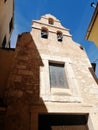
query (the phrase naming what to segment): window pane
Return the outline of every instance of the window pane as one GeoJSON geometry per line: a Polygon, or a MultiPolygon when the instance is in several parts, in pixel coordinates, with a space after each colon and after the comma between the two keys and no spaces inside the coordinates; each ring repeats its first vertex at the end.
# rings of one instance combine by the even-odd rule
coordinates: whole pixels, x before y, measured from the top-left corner
{"type": "Polygon", "coordinates": [[[58,87],[63,88],[67,88],[67,83],[65,75],[64,66],[64,64],[63,64],[49,63],[50,77],[50,83],[51,87],[58,87]]]}

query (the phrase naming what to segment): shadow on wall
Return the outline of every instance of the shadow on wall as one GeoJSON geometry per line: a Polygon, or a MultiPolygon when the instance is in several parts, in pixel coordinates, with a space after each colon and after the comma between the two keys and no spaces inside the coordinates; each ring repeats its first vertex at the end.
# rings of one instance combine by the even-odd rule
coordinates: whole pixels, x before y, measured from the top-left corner
{"type": "Polygon", "coordinates": [[[5,126],[5,130],[30,130],[31,124],[31,107],[35,105],[36,104],[40,106],[42,103],[46,112],[46,109],[43,103],[43,101],[40,101],[39,95],[40,77],[39,72],[40,74],[40,66],[43,66],[43,64],[39,53],[34,42],[30,33],[24,33],[18,36],[14,59],[14,63],[12,65],[10,73],[6,90],[5,95],[5,101],[8,107],[7,109],[5,126]]]}
{"type": "Polygon", "coordinates": [[[9,77],[10,69],[14,59],[15,50],[14,49],[4,48],[0,48],[0,98],[3,98],[4,97],[4,93],[6,88],[8,77],[9,77]]]}
{"type": "Polygon", "coordinates": [[[24,102],[28,104],[31,104],[38,100],[39,96],[39,89],[40,77],[39,73],[40,69],[40,66],[44,66],[43,65],[41,58],[34,42],[30,33],[24,33],[18,36],[18,38],[15,52],[14,63],[12,65],[11,71],[9,77],[6,92],[7,105],[8,104],[12,103],[14,101],[14,97],[16,101],[17,97],[18,98],[22,100],[22,102],[24,102]],[[11,97],[13,98],[10,98],[11,97]]]}

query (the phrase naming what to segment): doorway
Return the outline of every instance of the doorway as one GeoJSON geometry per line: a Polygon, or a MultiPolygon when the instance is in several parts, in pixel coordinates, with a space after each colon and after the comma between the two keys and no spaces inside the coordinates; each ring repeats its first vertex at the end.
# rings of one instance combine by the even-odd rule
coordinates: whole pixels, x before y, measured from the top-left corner
{"type": "Polygon", "coordinates": [[[39,114],[39,118],[38,122],[39,122],[38,126],[38,130],[89,130],[87,126],[88,114],[57,114],[49,113],[47,114],[39,114]]]}

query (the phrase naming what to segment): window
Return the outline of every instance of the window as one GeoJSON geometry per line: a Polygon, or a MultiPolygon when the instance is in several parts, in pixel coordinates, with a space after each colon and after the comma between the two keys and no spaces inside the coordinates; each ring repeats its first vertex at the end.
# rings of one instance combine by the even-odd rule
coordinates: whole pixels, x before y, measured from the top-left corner
{"type": "Polygon", "coordinates": [[[53,63],[49,63],[50,79],[50,85],[51,87],[62,88],[68,88],[68,86],[66,80],[65,72],[64,68],[64,64],[53,63]]]}
{"type": "Polygon", "coordinates": [[[41,38],[43,38],[47,39],[48,37],[48,30],[45,28],[44,27],[41,31],[41,38]]]}
{"type": "Polygon", "coordinates": [[[57,40],[61,42],[62,42],[63,38],[62,33],[61,32],[57,32],[57,40]]]}
{"type": "Polygon", "coordinates": [[[7,0],[4,0],[5,3],[7,0]]]}
{"type": "Polygon", "coordinates": [[[74,72],[72,66],[72,62],[70,58],[62,57],[62,56],[46,55],[42,54],[41,56],[44,66],[40,67],[40,77],[41,81],[40,84],[40,97],[42,97],[44,101],[49,101],[70,102],[75,102],[80,103],[82,100],[78,87],[78,83],[76,78],[75,77],[74,72]]]}
{"type": "Polygon", "coordinates": [[[9,24],[9,32],[11,32],[13,25],[13,18],[11,18],[11,20],[9,24]]]}
{"type": "MultiPolygon", "coordinates": [[[[55,113],[51,113],[45,114],[40,113],[38,116],[38,122],[39,130],[88,130],[88,116],[90,115],[86,114],[63,114],[57,113],[59,114],[55,113]],[[43,125],[44,124],[46,125],[43,125]]],[[[91,129],[93,130],[93,128],[91,129]]]]}
{"type": "Polygon", "coordinates": [[[6,36],[5,36],[2,43],[2,48],[5,48],[6,42],[6,36]]]}
{"type": "Polygon", "coordinates": [[[54,24],[54,20],[51,18],[49,18],[48,23],[52,25],[54,24]]]}

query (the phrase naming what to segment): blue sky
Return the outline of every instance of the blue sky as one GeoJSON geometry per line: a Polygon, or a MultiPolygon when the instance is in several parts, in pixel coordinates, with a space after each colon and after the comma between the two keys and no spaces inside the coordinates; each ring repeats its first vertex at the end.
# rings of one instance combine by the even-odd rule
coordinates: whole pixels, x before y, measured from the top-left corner
{"type": "MultiPolygon", "coordinates": [[[[91,2],[95,2],[96,5],[97,0],[15,0],[14,20],[14,29],[11,40],[11,47],[15,47],[17,38],[17,35],[22,33],[23,32],[28,32],[31,30],[32,20],[39,20],[41,16],[47,14],[51,14],[55,16],[56,18],[60,20],[62,25],[66,28],[70,29],[70,33],[72,34],[72,39],[80,44],[84,47],[89,58],[91,62],[96,61],[94,60],[98,59],[98,49],[93,42],[92,42],[85,40],[85,37],[88,26],[94,11],[94,8],[90,6],[91,2]]],[[[97,76],[98,74],[98,66],[97,68],[97,76]]],[[[98,65],[98,60],[96,62],[98,65]]]]}

